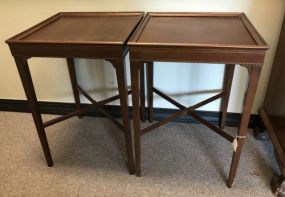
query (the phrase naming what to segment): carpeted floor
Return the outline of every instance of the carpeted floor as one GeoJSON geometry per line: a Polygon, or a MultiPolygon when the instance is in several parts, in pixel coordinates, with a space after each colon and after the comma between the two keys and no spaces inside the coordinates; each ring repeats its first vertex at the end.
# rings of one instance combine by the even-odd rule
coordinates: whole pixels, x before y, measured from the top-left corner
{"type": "MultiPolygon", "coordinates": [[[[210,196],[267,197],[272,196],[269,184],[273,174],[278,170],[273,155],[272,145],[268,142],[256,141],[250,131],[242,156],[237,176],[232,189],[228,189],[225,184],[231,162],[232,150],[231,144],[200,124],[170,123],[143,136],[142,141],[142,177],[138,178],[127,173],[123,136],[121,132],[108,120],[104,118],[85,117],[81,120],[76,117],[47,128],[47,134],[55,166],[51,168],[47,167],[34,125],[30,114],[22,113],[0,112],[0,196],[84,196],[173,196],[177,197],[182,196],[210,196]]],[[[56,116],[44,115],[43,119],[47,120],[56,116]]],[[[227,128],[232,134],[237,128],[227,128]]]]}

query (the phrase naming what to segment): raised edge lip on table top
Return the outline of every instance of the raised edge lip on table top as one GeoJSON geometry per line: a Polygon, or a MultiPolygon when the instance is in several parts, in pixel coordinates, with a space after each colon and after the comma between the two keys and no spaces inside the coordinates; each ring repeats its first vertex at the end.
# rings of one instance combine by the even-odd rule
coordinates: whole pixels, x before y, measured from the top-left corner
{"type": "Polygon", "coordinates": [[[5,41],[8,44],[43,44],[41,45],[50,44],[54,44],[58,45],[65,44],[72,44],[93,45],[124,45],[128,40],[128,39],[132,34],[133,32],[143,19],[144,13],[145,12],[137,11],[133,11],[131,12],[60,12],[52,16],[33,26],[21,32],[10,38],[5,41]],[[130,33],[128,38],[125,40],[121,42],[111,41],[110,42],[106,41],[47,41],[37,40],[33,41],[25,40],[21,40],[25,37],[30,35],[40,29],[60,18],[60,17],[64,16],[116,16],[139,16],[140,18],[136,26],[134,26],[134,30],[130,33]]]}
{"type": "Polygon", "coordinates": [[[237,49],[257,49],[264,50],[269,49],[269,47],[265,40],[261,36],[247,17],[243,12],[148,12],[139,26],[133,34],[129,40],[127,44],[131,47],[163,47],[161,48],[170,47],[186,47],[203,49],[214,48],[237,49]],[[142,42],[137,42],[143,32],[150,18],[155,16],[164,17],[178,17],[176,16],[185,17],[197,16],[214,17],[220,16],[223,17],[230,17],[234,16],[239,17],[245,26],[246,29],[252,38],[256,45],[241,45],[219,44],[206,44],[200,43],[202,44],[180,43],[158,43],[150,42],[152,43],[142,42]]]}

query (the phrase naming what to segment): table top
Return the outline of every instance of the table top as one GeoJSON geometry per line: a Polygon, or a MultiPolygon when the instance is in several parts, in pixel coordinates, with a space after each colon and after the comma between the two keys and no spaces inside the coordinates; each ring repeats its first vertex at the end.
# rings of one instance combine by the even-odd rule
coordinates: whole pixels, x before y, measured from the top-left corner
{"type": "Polygon", "coordinates": [[[22,44],[20,43],[29,44],[75,44],[98,45],[124,45],[143,17],[143,12],[63,12],[55,15],[35,26],[5,41],[10,44],[22,44]]]}
{"type": "Polygon", "coordinates": [[[202,48],[244,48],[263,49],[267,49],[268,47],[266,43],[247,18],[244,13],[157,13],[151,12],[153,13],[148,13],[143,22],[127,44],[131,46],[159,46],[157,47],[174,46],[195,47],[202,48]]]}

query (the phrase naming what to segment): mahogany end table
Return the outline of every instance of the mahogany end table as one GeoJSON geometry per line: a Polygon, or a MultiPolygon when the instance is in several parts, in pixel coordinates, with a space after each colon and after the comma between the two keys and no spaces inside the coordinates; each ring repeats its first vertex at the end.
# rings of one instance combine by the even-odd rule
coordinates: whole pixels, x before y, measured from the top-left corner
{"type": "Polygon", "coordinates": [[[130,49],[132,96],[133,100],[135,156],[136,175],[141,176],[141,135],[142,135],[182,115],[190,115],[195,119],[211,129],[224,138],[235,145],[233,155],[227,186],[231,188],[236,173],[242,149],[247,132],[247,128],[259,78],[266,51],[268,47],[266,43],[243,13],[148,13],[147,15],[128,43],[130,49]],[[192,106],[187,107],[175,101],[153,86],[153,61],[168,62],[218,63],[225,64],[225,72],[223,89],[220,93],[210,98],[200,102],[192,106]],[[242,116],[240,126],[236,136],[232,136],[224,130],[228,104],[233,76],[236,63],[246,67],[249,75],[249,79],[245,96],[242,116]],[[145,91],[139,90],[145,86],[139,87],[139,82],[143,80],[140,71],[144,70],[145,62],[147,69],[147,86],[148,118],[152,123],[153,111],[153,92],[165,99],[181,110],[165,119],[155,123],[143,129],[140,128],[140,108],[144,110],[144,102],[139,103],[139,99],[145,91]],[[221,106],[222,116],[219,127],[210,123],[197,114],[195,110],[200,107],[219,98],[222,99],[221,106]]]}
{"type": "Polygon", "coordinates": [[[127,89],[124,57],[128,50],[126,43],[130,36],[143,18],[143,12],[66,12],[57,14],[33,27],[7,40],[7,42],[14,57],[17,67],[30,107],[35,124],[48,166],[53,166],[53,163],[45,131],[45,128],[72,117],[77,116],[81,117],[82,114],[93,109],[98,109],[113,122],[123,131],[125,136],[128,168],[130,173],[134,173],[131,132],[128,108],[128,95],[131,92],[127,89]],[[76,105],[76,110],[73,112],[46,122],[42,120],[27,60],[32,57],[49,57],[66,58],[76,105]],[[97,101],[90,97],[77,83],[74,58],[81,58],[104,59],[110,62],[114,67],[116,71],[119,93],[120,94],[101,101],[97,101]],[[123,125],[113,118],[103,107],[106,103],[120,99],[122,117],[123,121],[123,125]],[[80,102],[79,93],[81,93],[94,105],[86,107],[81,107],[80,102]]]}

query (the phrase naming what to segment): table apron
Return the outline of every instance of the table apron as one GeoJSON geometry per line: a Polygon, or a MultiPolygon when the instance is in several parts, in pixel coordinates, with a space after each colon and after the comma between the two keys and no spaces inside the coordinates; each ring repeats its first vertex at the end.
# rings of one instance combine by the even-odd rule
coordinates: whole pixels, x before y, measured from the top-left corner
{"type": "Polygon", "coordinates": [[[107,46],[103,47],[99,46],[69,46],[63,45],[65,46],[57,45],[49,46],[41,45],[43,46],[31,45],[10,45],[10,49],[13,56],[37,57],[58,57],[65,58],[72,57],[83,58],[106,59],[120,59],[126,55],[127,51],[127,47],[119,46],[107,46]]]}
{"type": "Polygon", "coordinates": [[[174,62],[184,62],[203,63],[207,63],[230,64],[249,64],[262,65],[264,60],[265,55],[265,51],[261,50],[227,50],[223,49],[201,50],[194,49],[172,48],[162,48],[164,49],[158,48],[130,48],[130,60],[145,61],[151,61],[174,62]]]}

